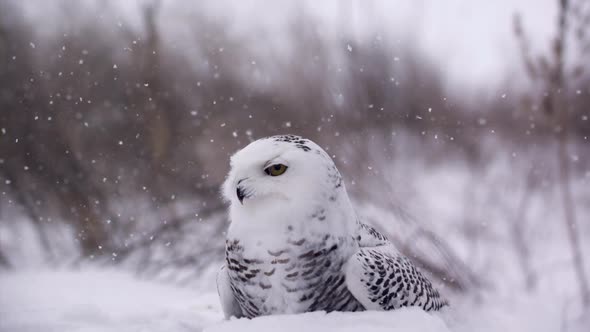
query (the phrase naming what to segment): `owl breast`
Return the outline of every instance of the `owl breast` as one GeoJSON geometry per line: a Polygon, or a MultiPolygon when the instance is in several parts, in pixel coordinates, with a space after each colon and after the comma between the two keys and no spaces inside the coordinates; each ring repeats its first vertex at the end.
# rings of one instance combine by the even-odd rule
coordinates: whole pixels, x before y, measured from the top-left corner
{"type": "Polygon", "coordinates": [[[245,316],[251,318],[263,315],[298,313],[321,310],[328,311],[359,311],[365,309],[347,289],[343,267],[353,251],[355,243],[353,239],[325,235],[315,240],[310,238],[288,239],[281,247],[265,250],[259,248],[269,248],[263,244],[254,244],[235,238],[226,240],[226,260],[232,291],[245,316]]]}

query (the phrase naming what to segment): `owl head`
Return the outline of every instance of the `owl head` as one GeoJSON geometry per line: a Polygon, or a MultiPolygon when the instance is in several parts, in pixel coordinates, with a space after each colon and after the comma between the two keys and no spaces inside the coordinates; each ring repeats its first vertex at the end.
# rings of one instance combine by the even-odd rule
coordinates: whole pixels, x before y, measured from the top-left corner
{"type": "Polygon", "coordinates": [[[230,161],[231,169],[222,187],[223,195],[233,208],[240,209],[253,209],[279,207],[287,205],[297,205],[304,202],[321,200],[336,201],[343,188],[342,178],[330,156],[319,146],[310,140],[294,135],[282,135],[263,138],[251,143],[233,155],[230,161]]]}

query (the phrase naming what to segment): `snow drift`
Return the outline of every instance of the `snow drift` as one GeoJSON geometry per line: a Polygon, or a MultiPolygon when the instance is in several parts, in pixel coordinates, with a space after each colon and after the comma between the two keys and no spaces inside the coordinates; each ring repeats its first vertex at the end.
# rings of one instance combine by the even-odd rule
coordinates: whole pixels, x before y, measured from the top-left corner
{"type": "Polygon", "coordinates": [[[383,312],[372,311],[358,312],[334,312],[330,313],[320,312],[314,312],[296,315],[284,315],[266,316],[253,319],[234,319],[217,324],[205,329],[204,332],[233,332],[237,331],[250,332],[282,331],[286,332],[313,331],[345,331],[356,332],[361,331],[382,332],[450,332],[443,320],[434,314],[427,313],[418,308],[405,308],[399,310],[383,312]]]}

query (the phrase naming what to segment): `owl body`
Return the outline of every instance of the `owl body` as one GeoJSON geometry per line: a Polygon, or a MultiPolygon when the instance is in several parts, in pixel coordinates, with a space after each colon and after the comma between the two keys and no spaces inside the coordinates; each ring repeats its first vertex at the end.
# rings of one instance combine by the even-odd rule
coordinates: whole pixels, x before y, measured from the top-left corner
{"type": "Polygon", "coordinates": [[[251,318],[263,315],[297,313],[320,310],[332,311],[386,310],[411,305],[419,306],[427,310],[438,309],[446,304],[428,280],[382,235],[359,220],[351,204],[340,174],[330,157],[315,143],[297,136],[288,135],[266,138],[252,143],[234,155],[231,160],[232,169],[223,187],[224,197],[230,201],[229,215],[231,222],[226,239],[225,262],[218,276],[218,289],[225,315],[251,318]]]}
{"type": "Polygon", "coordinates": [[[241,309],[243,316],[251,318],[262,315],[282,313],[299,313],[318,310],[331,311],[355,311],[364,309],[348,289],[345,282],[344,266],[348,259],[339,249],[354,245],[350,239],[330,236],[304,238],[296,236],[286,238],[285,245],[278,247],[265,247],[267,252],[261,253],[256,249],[254,254],[249,254],[248,245],[237,239],[228,238],[226,245],[226,267],[233,294],[241,309]]]}

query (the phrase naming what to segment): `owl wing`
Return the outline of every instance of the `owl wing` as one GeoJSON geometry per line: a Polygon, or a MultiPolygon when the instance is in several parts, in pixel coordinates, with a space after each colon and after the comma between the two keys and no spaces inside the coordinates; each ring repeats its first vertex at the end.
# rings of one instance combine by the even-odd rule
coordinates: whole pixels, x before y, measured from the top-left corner
{"type": "Polygon", "coordinates": [[[427,311],[438,310],[448,304],[430,282],[409,259],[400,254],[388,240],[369,226],[363,226],[364,233],[360,234],[369,238],[359,240],[361,247],[348,261],[346,268],[346,281],[348,289],[367,310],[389,310],[407,306],[418,306],[427,311]]]}
{"type": "Polygon", "coordinates": [[[228,319],[233,316],[239,318],[244,316],[238,302],[237,301],[234,296],[231,288],[230,279],[226,269],[225,265],[223,265],[217,275],[217,289],[219,296],[221,304],[222,310],[226,319],[228,319]]]}

